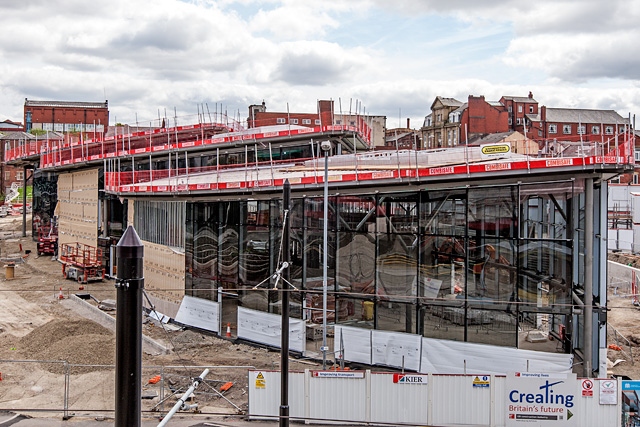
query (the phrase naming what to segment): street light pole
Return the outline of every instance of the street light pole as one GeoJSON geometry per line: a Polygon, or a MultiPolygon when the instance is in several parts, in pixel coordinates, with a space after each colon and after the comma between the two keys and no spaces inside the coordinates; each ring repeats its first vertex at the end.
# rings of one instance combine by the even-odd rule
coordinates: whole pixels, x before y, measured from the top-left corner
{"type": "Polygon", "coordinates": [[[330,141],[322,141],[321,146],[324,153],[324,196],[323,231],[323,307],[322,350],[323,363],[322,364],[323,370],[326,369],[327,345],[327,308],[328,272],[328,158],[331,147],[330,141]]]}

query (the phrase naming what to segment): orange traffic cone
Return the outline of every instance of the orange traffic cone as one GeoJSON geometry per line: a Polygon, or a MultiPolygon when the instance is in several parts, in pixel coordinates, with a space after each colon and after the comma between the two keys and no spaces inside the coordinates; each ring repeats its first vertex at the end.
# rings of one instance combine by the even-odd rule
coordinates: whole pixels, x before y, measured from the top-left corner
{"type": "Polygon", "coordinates": [[[231,337],[231,332],[230,323],[227,324],[226,337],[231,337]]]}
{"type": "Polygon", "coordinates": [[[63,294],[62,287],[59,288],[59,292],[58,299],[60,299],[61,300],[65,298],[63,294]]]}

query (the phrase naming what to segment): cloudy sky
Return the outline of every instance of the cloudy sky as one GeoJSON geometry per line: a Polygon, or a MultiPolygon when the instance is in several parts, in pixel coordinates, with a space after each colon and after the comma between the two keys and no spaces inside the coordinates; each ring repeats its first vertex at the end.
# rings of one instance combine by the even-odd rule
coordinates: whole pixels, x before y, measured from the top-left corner
{"type": "Polygon", "coordinates": [[[0,0],[0,120],[22,121],[24,99],[101,102],[108,99],[112,123],[146,122],[162,114],[184,116],[197,113],[199,107],[222,110],[246,120],[249,105],[265,101],[269,111],[315,112],[317,99],[334,99],[337,110],[386,115],[388,128],[411,121],[412,127],[419,127],[437,94],[465,101],[470,94],[497,101],[502,95],[525,96],[531,91],[541,106],[614,109],[624,116],[640,113],[640,1],[604,0],[453,0],[93,0],[0,0]]]}

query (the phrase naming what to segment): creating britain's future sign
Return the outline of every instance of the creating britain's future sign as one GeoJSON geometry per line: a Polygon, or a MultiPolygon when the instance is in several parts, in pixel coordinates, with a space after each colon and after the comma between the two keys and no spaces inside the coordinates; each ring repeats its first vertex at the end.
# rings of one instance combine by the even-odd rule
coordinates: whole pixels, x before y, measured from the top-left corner
{"type": "Polygon", "coordinates": [[[548,373],[520,373],[516,372],[507,376],[506,391],[507,427],[522,426],[532,427],[537,426],[548,426],[561,425],[565,427],[574,426],[575,422],[574,414],[577,401],[575,394],[575,388],[576,374],[548,373]]]}

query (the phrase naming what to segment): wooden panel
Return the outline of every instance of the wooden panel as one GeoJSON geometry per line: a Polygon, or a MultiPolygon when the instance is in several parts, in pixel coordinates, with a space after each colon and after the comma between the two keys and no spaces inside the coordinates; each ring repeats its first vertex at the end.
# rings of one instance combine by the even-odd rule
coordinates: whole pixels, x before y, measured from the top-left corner
{"type": "Polygon", "coordinates": [[[144,241],[144,266],[145,288],[152,295],[160,299],[174,303],[179,304],[185,293],[185,257],[183,253],[178,253],[166,246],[152,243],[144,241]]]}
{"type": "Polygon", "coordinates": [[[59,244],[77,242],[83,243],[92,246],[97,246],[98,213],[98,168],[76,172],[60,174],[58,180],[58,200],[59,244]]]}

